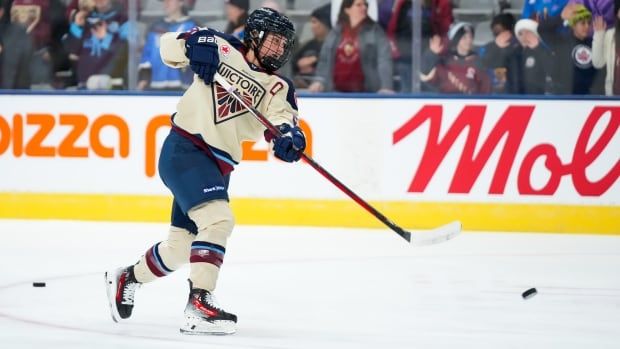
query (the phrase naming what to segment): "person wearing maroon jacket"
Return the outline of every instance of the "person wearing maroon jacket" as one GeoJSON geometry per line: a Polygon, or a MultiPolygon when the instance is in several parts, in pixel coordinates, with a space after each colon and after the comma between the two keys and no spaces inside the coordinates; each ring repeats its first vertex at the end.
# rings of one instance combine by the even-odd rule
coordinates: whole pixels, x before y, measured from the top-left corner
{"type": "Polygon", "coordinates": [[[378,24],[368,16],[368,3],[363,0],[344,0],[341,5],[338,17],[338,23],[327,36],[321,50],[316,72],[317,80],[309,86],[309,90],[313,92],[331,91],[344,92],[370,92],[393,93],[392,77],[393,67],[390,52],[390,47],[384,32],[378,24]]]}
{"type": "Polygon", "coordinates": [[[442,39],[438,35],[431,38],[428,49],[423,56],[420,75],[421,81],[432,87],[434,91],[445,93],[464,94],[489,94],[491,90],[489,77],[483,67],[477,54],[472,50],[473,46],[474,28],[470,23],[458,22],[451,27],[448,33],[450,44],[449,50],[445,51],[442,39]]]}
{"type": "Polygon", "coordinates": [[[53,72],[57,71],[62,69],[66,62],[66,54],[62,49],[60,42],[60,38],[66,30],[68,24],[63,15],[64,11],[64,4],[59,0],[13,0],[10,13],[12,22],[23,26],[32,39],[34,52],[32,57],[30,69],[31,79],[31,84],[40,87],[49,87],[52,81],[53,72]]]}
{"type": "Polygon", "coordinates": [[[49,45],[51,38],[50,18],[51,0],[14,0],[11,9],[11,14],[12,22],[21,24],[32,37],[36,50],[49,45]]]}
{"type": "Polygon", "coordinates": [[[0,88],[5,89],[30,89],[30,63],[32,55],[32,44],[31,39],[26,32],[25,28],[20,25],[5,20],[6,14],[5,8],[6,0],[0,0],[0,88]]]}

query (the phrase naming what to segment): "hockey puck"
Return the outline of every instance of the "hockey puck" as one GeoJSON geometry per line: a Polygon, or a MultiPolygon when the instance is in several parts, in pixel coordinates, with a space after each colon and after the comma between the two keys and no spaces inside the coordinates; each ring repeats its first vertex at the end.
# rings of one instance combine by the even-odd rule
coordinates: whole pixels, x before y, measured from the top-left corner
{"type": "Polygon", "coordinates": [[[33,282],[32,286],[35,287],[46,287],[46,283],[44,282],[33,282]]]}
{"type": "Polygon", "coordinates": [[[536,288],[531,288],[527,290],[522,294],[523,299],[527,300],[527,299],[531,298],[537,294],[537,292],[536,288]]]}

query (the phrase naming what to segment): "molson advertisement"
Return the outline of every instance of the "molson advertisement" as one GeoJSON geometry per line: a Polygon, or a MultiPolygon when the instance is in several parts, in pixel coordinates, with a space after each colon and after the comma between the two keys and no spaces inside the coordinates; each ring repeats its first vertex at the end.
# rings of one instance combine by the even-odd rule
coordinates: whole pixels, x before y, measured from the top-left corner
{"type": "MultiPolygon", "coordinates": [[[[430,228],[455,220],[462,220],[464,231],[483,230],[620,234],[620,100],[549,100],[370,98],[322,98],[306,97],[299,100],[301,124],[308,138],[308,154],[342,182],[397,224],[410,229],[430,228]]],[[[173,113],[178,96],[144,96],[0,95],[0,218],[119,220],[167,222],[171,195],[157,176],[158,149],[169,129],[169,115],[173,113]]],[[[231,201],[239,223],[361,227],[383,227],[380,223],[309,166],[303,163],[289,164],[273,158],[265,141],[245,142],[242,163],[233,171],[230,186],[231,201]]],[[[246,112],[236,117],[254,117],[246,112]]]]}

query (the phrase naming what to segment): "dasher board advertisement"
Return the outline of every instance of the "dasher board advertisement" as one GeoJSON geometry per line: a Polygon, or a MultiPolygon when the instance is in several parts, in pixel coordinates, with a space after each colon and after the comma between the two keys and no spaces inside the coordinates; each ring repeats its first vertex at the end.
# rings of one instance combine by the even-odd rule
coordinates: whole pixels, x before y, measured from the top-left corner
{"type": "MultiPolygon", "coordinates": [[[[473,220],[489,212],[523,210],[560,208],[571,215],[580,210],[599,212],[601,219],[619,213],[620,189],[620,102],[607,100],[428,99],[406,98],[299,98],[302,126],[308,137],[308,151],[318,162],[365,199],[379,203],[398,216],[409,210],[437,217],[433,210],[439,207],[453,211],[473,210],[469,217],[473,220]]],[[[16,206],[25,194],[31,204],[41,194],[75,198],[86,197],[90,200],[141,197],[169,199],[169,193],[157,176],[158,149],[169,129],[169,117],[174,111],[178,96],[136,96],[0,95],[0,193],[3,197],[3,212],[13,211],[6,202],[16,206]]],[[[293,211],[335,212],[349,199],[307,165],[282,163],[271,155],[268,144],[262,141],[245,143],[243,161],[232,174],[230,192],[233,201],[246,202],[250,205],[285,203],[293,211]]],[[[327,219],[324,214],[317,221],[347,225],[347,219],[327,219]]],[[[411,220],[413,226],[426,226],[429,218],[411,220]]],[[[619,230],[618,223],[609,222],[606,229],[612,232],[619,230]]],[[[238,117],[253,117],[247,113],[238,117]]]]}

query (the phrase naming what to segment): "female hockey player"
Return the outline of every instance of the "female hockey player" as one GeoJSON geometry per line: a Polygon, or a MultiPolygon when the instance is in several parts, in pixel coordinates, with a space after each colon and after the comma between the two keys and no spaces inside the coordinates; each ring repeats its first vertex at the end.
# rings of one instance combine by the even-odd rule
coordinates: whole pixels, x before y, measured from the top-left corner
{"type": "Polygon", "coordinates": [[[196,28],[184,34],[167,33],[162,36],[160,48],[162,60],[169,66],[179,68],[189,65],[195,74],[194,81],[181,98],[171,120],[172,128],[162,147],[159,162],[159,175],[174,197],[172,207],[170,231],[167,240],[155,244],[133,265],[106,272],[105,277],[113,321],[119,321],[131,317],[136,289],[141,285],[171,273],[186,263],[190,263],[190,291],[181,332],[189,334],[233,334],[236,330],[237,315],[226,312],[216,304],[213,294],[226,250],[226,243],[234,227],[233,215],[229,206],[228,187],[230,173],[241,158],[241,141],[255,140],[263,135],[269,141],[273,141],[274,156],[288,162],[298,161],[305,148],[305,136],[297,124],[297,108],[293,83],[274,74],[288,59],[294,45],[295,32],[293,24],[287,17],[270,8],[259,8],[250,15],[246,24],[243,43],[231,36],[206,28],[196,28]],[[238,88],[241,95],[280,129],[282,136],[272,135],[242,106],[213,80],[216,73],[238,88]]]}

